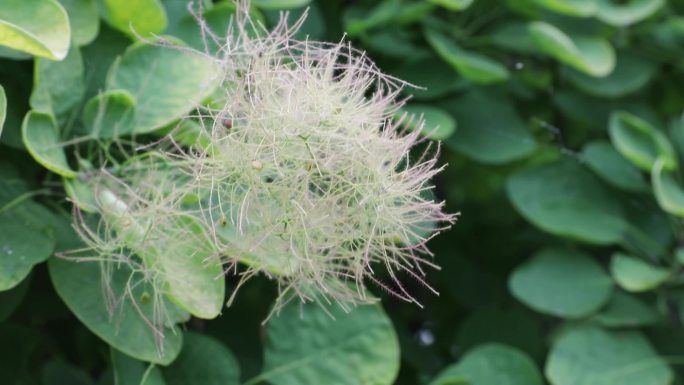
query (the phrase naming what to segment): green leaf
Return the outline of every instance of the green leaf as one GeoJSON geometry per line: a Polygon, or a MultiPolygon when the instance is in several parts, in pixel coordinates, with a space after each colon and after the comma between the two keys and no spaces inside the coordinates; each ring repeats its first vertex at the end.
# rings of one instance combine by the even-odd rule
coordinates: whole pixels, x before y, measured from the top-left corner
{"type": "Polygon", "coordinates": [[[58,62],[37,58],[35,62],[33,89],[30,100],[31,107],[34,111],[54,115],[58,117],[62,116],[72,108],[78,105],[82,98],[85,91],[83,62],[79,48],[73,47],[65,58],[58,62]]]}
{"type": "Polygon", "coordinates": [[[637,327],[654,324],[658,321],[658,315],[654,309],[644,303],[634,296],[619,291],[615,291],[611,299],[603,310],[595,316],[595,320],[603,326],[620,328],[625,327],[637,327]]]}
{"type": "Polygon", "coordinates": [[[674,173],[665,169],[666,162],[662,158],[658,158],[654,165],[653,170],[651,175],[653,188],[654,193],[659,206],[666,212],[677,216],[684,217],[684,191],[674,173]]]}
{"type": "Polygon", "coordinates": [[[12,314],[21,303],[30,285],[31,279],[30,275],[24,279],[17,285],[10,290],[2,291],[0,293],[0,323],[5,322],[12,314]]]}
{"type": "Polygon", "coordinates": [[[666,136],[655,128],[648,122],[630,113],[623,111],[617,111],[610,114],[609,131],[612,143],[619,152],[638,167],[649,172],[652,170],[654,164],[658,158],[662,158],[664,169],[669,170],[673,169],[676,165],[676,156],[672,146],[666,136]]]}
{"type": "Polygon", "coordinates": [[[431,54],[425,58],[404,64],[395,71],[394,75],[411,83],[422,88],[408,88],[404,90],[409,93],[417,100],[423,100],[436,99],[450,93],[469,86],[469,81],[459,76],[455,76],[453,68],[435,55],[431,54]]]}
{"type": "Polygon", "coordinates": [[[211,337],[193,332],[186,332],[184,336],[184,343],[180,354],[172,364],[162,371],[167,385],[191,385],[195,384],[210,385],[240,385],[240,372],[238,364],[231,351],[220,342],[211,337]]]}
{"type": "Polygon", "coordinates": [[[482,92],[474,91],[452,100],[439,105],[450,112],[455,117],[458,124],[458,134],[445,141],[446,146],[479,162],[490,164],[501,164],[526,157],[532,153],[538,147],[535,139],[530,133],[525,123],[518,114],[506,100],[498,97],[488,95],[482,92]]]}
{"type": "Polygon", "coordinates": [[[220,69],[213,61],[202,55],[165,47],[137,44],[127,50],[118,63],[114,65],[108,77],[107,88],[111,90],[123,90],[129,92],[137,102],[134,133],[139,134],[153,131],[176,120],[195,107],[216,88],[220,79],[220,69]]]}
{"type": "Polygon", "coordinates": [[[639,292],[653,290],[668,280],[670,276],[670,272],[663,268],[653,265],[638,258],[620,253],[614,253],[611,259],[610,267],[611,273],[615,280],[624,290],[632,292],[639,292]]]}
{"type": "Polygon", "coordinates": [[[565,73],[568,78],[573,84],[584,92],[600,97],[611,98],[618,98],[636,92],[650,82],[654,76],[658,68],[656,63],[630,53],[619,53],[617,59],[615,69],[605,77],[597,78],[569,68],[565,73]]]}
{"type": "Polygon", "coordinates": [[[468,8],[472,4],[474,0],[429,0],[431,3],[436,4],[444,8],[454,11],[462,11],[468,8]]]}
{"type": "Polygon", "coordinates": [[[99,15],[95,0],[59,0],[62,5],[65,9],[68,15],[72,38],[73,43],[77,46],[87,45],[95,39],[99,31],[99,15]]]}
{"type": "Polygon", "coordinates": [[[306,6],[310,4],[312,0],[254,0],[253,3],[257,7],[265,9],[271,9],[278,10],[298,8],[306,6]]]}
{"type": "Polygon", "coordinates": [[[635,167],[617,151],[614,148],[611,144],[603,141],[594,141],[585,145],[582,151],[582,155],[588,167],[604,180],[616,188],[631,192],[644,192],[650,189],[639,169],[635,167]]]}
{"type": "Polygon", "coordinates": [[[426,30],[425,36],[430,45],[434,48],[438,55],[460,73],[464,77],[476,82],[485,84],[506,81],[509,77],[509,72],[503,65],[485,56],[462,49],[451,40],[445,36],[433,30],[426,30]]]}
{"type": "Polygon", "coordinates": [[[622,2],[615,0],[599,0],[597,3],[598,8],[595,16],[600,20],[610,25],[617,27],[625,27],[639,22],[651,16],[665,5],[665,0],[634,0],[626,2],[622,2]]]}
{"type": "Polygon", "coordinates": [[[2,132],[4,124],[6,118],[7,104],[7,98],[3,87],[0,84],[0,137],[2,134],[2,132]]]}
{"type": "Polygon", "coordinates": [[[136,118],[135,113],[136,100],[128,91],[122,90],[111,90],[97,95],[87,102],[83,110],[82,120],[87,131],[95,138],[108,139],[128,135],[134,131],[136,118]]]}
{"type": "Polygon", "coordinates": [[[410,104],[403,107],[394,118],[400,118],[404,113],[408,114],[407,118],[402,123],[410,129],[413,130],[419,129],[419,123],[423,122],[421,134],[433,140],[444,140],[451,136],[456,129],[456,122],[454,118],[445,111],[439,108],[434,107],[430,105],[416,104],[410,104]],[[409,119],[412,115],[413,119],[409,119]]]}
{"type": "Polygon", "coordinates": [[[49,170],[67,178],[74,178],[77,174],[68,164],[60,140],[57,126],[53,116],[46,114],[33,111],[29,111],[25,117],[22,126],[22,139],[24,144],[33,158],[40,164],[49,170]]]}
{"type": "Polygon", "coordinates": [[[664,385],[671,384],[674,378],[673,372],[663,359],[659,357],[648,341],[641,333],[634,331],[609,332],[596,327],[581,327],[569,331],[561,335],[553,345],[546,364],[545,373],[550,382],[555,385],[610,385],[614,384],[627,385],[664,385]]]}
{"type": "Polygon", "coordinates": [[[584,17],[590,16],[594,14],[598,8],[595,0],[533,0],[533,2],[542,7],[549,10],[571,16],[584,17]]]}
{"type": "Polygon", "coordinates": [[[398,343],[392,324],[379,305],[370,305],[360,306],[346,313],[336,306],[322,309],[322,305],[309,303],[300,307],[294,304],[288,306],[270,320],[268,325],[264,369],[259,378],[275,385],[327,384],[348,385],[368,384],[381,385],[393,384],[398,372],[400,355],[398,343]]]}
{"type": "Polygon", "coordinates": [[[162,4],[159,0],[137,0],[132,2],[128,0],[101,0],[103,17],[108,24],[133,38],[137,38],[137,36],[148,37],[152,34],[160,34],[167,28],[167,18],[165,10],[162,4]]]}
{"type": "Polygon", "coordinates": [[[55,0],[3,0],[0,4],[0,45],[6,46],[16,50],[53,60],[61,60],[66,56],[69,49],[71,34],[67,14],[63,7],[55,0]]]}
{"type": "Polygon", "coordinates": [[[543,230],[554,234],[594,244],[612,244],[621,240],[628,226],[620,204],[610,192],[591,174],[573,161],[566,160],[518,172],[509,178],[507,185],[508,195],[514,206],[527,220],[543,230]]]}
{"type": "Polygon", "coordinates": [[[491,385],[543,385],[543,379],[533,360],[521,351],[501,344],[485,344],[471,350],[457,363],[444,369],[429,385],[448,385],[458,383],[462,380],[464,384],[491,385]]]}
{"type": "Polygon", "coordinates": [[[182,333],[167,326],[163,327],[164,336],[162,341],[146,320],[155,320],[152,302],[144,300],[143,292],[154,295],[153,290],[137,284],[130,295],[126,294],[129,279],[136,283],[141,278],[122,266],[113,268],[112,275],[107,287],[109,294],[117,301],[114,305],[104,296],[101,266],[95,262],[79,263],[53,258],[47,262],[52,282],[59,296],[79,320],[94,333],[114,348],[140,360],[166,365],[172,362],[180,352],[182,341],[182,333]]]}
{"type": "Polygon", "coordinates": [[[615,53],[610,43],[600,37],[580,35],[569,35],[553,25],[540,21],[530,22],[528,29],[533,43],[543,52],[559,61],[571,66],[580,71],[596,77],[606,76],[612,72],[615,66],[615,53]]]}
{"type": "Polygon", "coordinates": [[[581,253],[562,249],[546,249],[537,253],[529,260],[515,269],[509,280],[509,287],[513,295],[523,303],[540,312],[566,318],[579,318],[593,313],[606,304],[612,293],[612,282],[610,278],[595,261],[588,256],[581,253]],[[583,290],[576,290],[579,286],[583,290]]]}
{"type": "Polygon", "coordinates": [[[110,347],[110,354],[112,366],[114,374],[114,385],[167,385],[162,375],[160,367],[156,366],[151,367],[150,364],[134,359],[110,347]]]}
{"type": "Polygon", "coordinates": [[[12,211],[4,210],[0,212],[0,291],[12,289],[26,278],[34,266],[50,257],[55,247],[55,241],[53,237],[47,235],[44,228],[37,227],[32,223],[26,221],[23,217],[15,214],[26,206],[18,206],[12,211]]]}

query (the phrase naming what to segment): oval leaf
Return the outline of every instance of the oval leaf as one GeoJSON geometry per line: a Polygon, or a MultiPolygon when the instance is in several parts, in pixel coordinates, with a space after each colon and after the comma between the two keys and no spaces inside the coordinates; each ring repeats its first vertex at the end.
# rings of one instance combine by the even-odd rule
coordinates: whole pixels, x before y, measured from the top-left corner
{"type": "Polygon", "coordinates": [[[187,331],[184,336],[183,348],[173,363],[162,371],[167,385],[190,385],[194,384],[211,385],[240,385],[240,372],[238,364],[231,351],[220,342],[209,336],[187,331]]]}
{"type": "Polygon", "coordinates": [[[160,34],[166,29],[167,23],[167,18],[165,10],[163,6],[159,0],[138,0],[134,1],[124,0],[102,0],[104,18],[108,24],[134,38],[138,36],[147,37],[151,34],[160,34]]]}
{"type": "Polygon", "coordinates": [[[422,122],[421,128],[421,134],[433,140],[444,140],[451,136],[456,129],[456,120],[444,110],[428,105],[411,104],[403,107],[396,118],[400,118],[403,112],[414,118],[408,119],[403,122],[405,126],[412,130],[419,129],[418,124],[422,122]]]}
{"type": "Polygon", "coordinates": [[[509,72],[503,65],[489,58],[476,53],[467,51],[461,48],[445,36],[435,31],[427,30],[425,33],[426,39],[442,59],[448,63],[464,77],[479,83],[491,83],[503,81],[509,79],[509,72]]]}
{"type": "Polygon", "coordinates": [[[624,290],[632,292],[639,292],[651,290],[656,288],[665,282],[670,276],[670,272],[663,268],[653,265],[638,258],[619,253],[615,253],[611,259],[610,267],[611,273],[617,282],[624,290]]]}
{"type": "Polygon", "coordinates": [[[560,317],[575,318],[583,317],[596,311],[609,300],[612,290],[612,283],[609,277],[593,259],[581,253],[560,249],[546,249],[535,254],[530,260],[516,268],[509,280],[509,287],[513,295],[518,299],[535,310],[560,317]],[[582,287],[581,291],[577,291],[577,287],[582,287]],[[567,273],[572,270],[572,274],[567,273]]]}
{"type": "Polygon", "coordinates": [[[571,66],[583,72],[596,77],[605,76],[612,72],[615,66],[615,53],[610,43],[600,37],[590,36],[581,36],[569,35],[556,27],[545,22],[536,21],[531,23],[528,28],[533,43],[543,52],[559,61],[571,66]]]}
{"type": "Polygon", "coordinates": [[[684,191],[675,177],[675,173],[665,169],[666,162],[660,157],[654,165],[651,177],[652,179],[653,190],[658,204],[665,212],[682,217],[684,217],[684,191]]]}
{"type": "Polygon", "coordinates": [[[71,35],[67,13],[61,5],[55,0],[3,0],[0,4],[0,44],[16,50],[53,60],[61,60],[66,56],[69,49],[71,35]]]}
{"type": "Polygon", "coordinates": [[[77,46],[87,45],[95,39],[99,31],[99,15],[95,0],[59,0],[65,9],[68,15],[72,38],[73,43],[77,46]]]}
{"type": "Polygon", "coordinates": [[[134,133],[138,134],[150,132],[169,124],[197,106],[205,98],[211,94],[218,84],[220,73],[218,66],[210,59],[201,55],[165,47],[137,44],[128,49],[119,62],[115,64],[108,78],[107,86],[109,90],[125,90],[137,100],[134,133]]]}
{"type": "Polygon", "coordinates": [[[143,286],[138,284],[131,295],[126,295],[126,289],[131,273],[122,267],[114,269],[108,289],[110,294],[117,302],[114,309],[108,309],[102,286],[101,267],[96,263],[77,263],[56,258],[51,258],[48,264],[51,279],[57,293],[76,317],[95,334],[115,348],[136,359],[166,365],[172,362],[179,353],[182,342],[182,335],[180,331],[165,327],[163,340],[159,346],[159,337],[148,323],[153,318],[152,302],[142,300],[143,286]]]}
{"type": "Polygon", "coordinates": [[[597,10],[597,5],[595,0],[533,0],[533,2],[542,7],[551,11],[560,13],[571,16],[585,17],[593,15],[597,10]]]}
{"type": "Polygon", "coordinates": [[[135,110],[136,100],[128,91],[122,90],[111,90],[97,95],[87,102],[83,110],[83,116],[82,118],[86,131],[96,138],[108,139],[131,134],[135,128],[135,110]]]}
{"type": "Polygon", "coordinates": [[[474,0],[429,0],[431,3],[436,4],[444,8],[454,11],[461,11],[466,9],[472,4],[474,0]]]}
{"type": "Polygon", "coordinates": [[[618,54],[618,56],[615,68],[609,75],[599,78],[593,77],[579,71],[568,68],[566,74],[571,82],[582,91],[592,95],[608,98],[616,98],[624,96],[639,90],[647,84],[654,76],[658,67],[655,62],[649,61],[635,55],[626,53],[618,54]]]}
{"type": "Polygon", "coordinates": [[[673,372],[663,359],[659,357],[645,337],[639,332],[631,331],[609,332],[596,327],[583,327],[568,331],[560,336],[555,342],[548,357],[545,370],[547,377],[553,385],[606,385],[610,384],[631,385],[666,385],[671,383],[674,378],[673,372]]]}
{"type": "Polygon", "coordinates": [[[635,167],[626,159],[609,143],[601,141],[588,143],[582,150],[582,155],[587,164],[597,175],[610,184],[619,189],[632,192],[643,192],[648,191],[649,187],[639,169],[635,167]]]}
{"type": "Polygon", "coordinates": [[[596,2],[598,6],[596,16],[599,20],[616,27],[625,27],[643,20],[651,16],[665,5],[665,0],[634,0],[627,2],[621,2],[614,0],[600,0],[596,2]]]}
{"type": "Polygon", "coordinates": [[[649,123],[633,114],[623,111],[612,112],[610,117],[609,128],[609,132],[612,143],[619,152],[638,167],[649,172],[652,170],[654,164],[658,158],[662,158],[664,169],[670,170],[676,166],[676,157],[672,146],[666,136],[655,128],[649,123]]]}
{"type": "Polygon", "coordinates": [[[516,209],[529,221],[543,230],[558,235],[594,244],[610,244],[620,241],[628,226],[620,204],[610,192],[594,176],[573,161],[562,161],[516,173],[508,180],[507,187],[508,195],[516,209]]]}
{"type": "Polygon", "coordinates": [[[59,138],[58,129],[53,116],[39,112],[29,111],[25,117],[22,124],[22,139],[24,144],[29,152],[36,161],[49,170],[67,178],[73,178],[78,174],[69,166],[59,138]]]}
{"type": "Polygon", "coordinates": [[[444,369],[430,385],[448,385],[457,384],[463,380],[463,384],[494,385],[506,384],[511,385],[543,385],[543,379],[533,360],[524,353],[514,348],[499,344],[486,344],[475,348],[467,352],[458,363],[444,369]]]}
{"type": "Polygon", "coordinates": [[[13,213],[22,209],[20,205],[11,212],[7,211],[0,212],[0,291],[12,289],[26,278],[35,264],[45,261],[52,253],[55,247],[55,240],[36,227],[23,221],[13,213]]]}
{"type": "Polygon", "coordinates": [[[39,58],[35,60],[34,79],[33,88],[30,100],[31,108],[36,111],[61,117],[80,102],[85,92],[83,60],[79,48],[73,47],[64,59],[57,62],[39,58]]]}
{"type": "Polygon", "coordinates": [[[274,385],[324,384],[351,385],[365,384],[384,385],[393,384],[399,368],[399,346],[392,324],[379,305],[360,306],[347,313],[335,306],[324,310],[317,304],[306,304],[301,307],[291,304],[283,309],[279,315],[272,318],[268,325],[264,370],[259,377],[274,385]]]}
{"type": "Polygon", "coordinates": [[[606,306],[600,313],[596,315],[595,320],[600,324],[607,327],[638,327],[652,324],[658,322],[658,313],[652,308],[648,306],[635,297],[617,290],[606,306]]]}

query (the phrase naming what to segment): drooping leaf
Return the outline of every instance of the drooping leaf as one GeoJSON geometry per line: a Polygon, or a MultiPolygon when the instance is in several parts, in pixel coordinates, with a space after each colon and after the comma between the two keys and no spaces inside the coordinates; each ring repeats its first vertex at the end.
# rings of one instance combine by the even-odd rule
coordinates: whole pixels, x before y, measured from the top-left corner
{"type": "Polygon", "coordinates": [[[569,68],[565,71],[568,78],[572,83],[584,92],[596,96],[608,98],[618,98],[636,92],[647,84],[654,76],[658,68],[655,63],[634,54],[626,53],[620,53],[617,57],[615,69],[607,76],[598,78],[569,68]]]}
{"type": "Polygon", "coordinates": [[[53,115],[57,117],[63,116],[68,111],[79,103],[85,91],[85,87],[83,78],[84,72],[82,57],[78,48],[72,47],[66,57],[62,60],[57,62],[39,58],[35,60],[34,85],[30,100],[31,107],[34,111],[53,115]]]}
{"type": "Polygon", "coordinates": [[[522,352],[514,348],[499,344],[486,344],[475,348],[467,352],[465,356],[457,363],[448,367],[439,374],[436,379],[432,381],[429,385],[447,385],[460,384],[497,385],[501,384],[514,385],[542,385],[543,381],[539,370],[532,359],[522,352]]]}
{"type": "Polygon", "coordinates": [[[170,366],[164,368],[163,373],[167,385],[191,385],[195,384],[212,385],[240,385],[240,370],[237,362],[231,351],[220,342],[209,336],[191,332],[185,332],[183,347],[179,355],[170,366]]]}
{"type": "Polygon", "coordinates": [[[595,316],[596,321],[600,324],[606,327],[638,327],[652,324],[658,321],[658,315],[654,309],[632,295],[619,291],[615,291],[611,299],[602,311],[595,316]]]}
{"type": "Polygon", "coordinates": [[[537,253],[529,260],[515,269],[509,280],[509,288],[514,296],[527,305],[540,312],[566,318],[578,318],[591,314],[606,304],[612,293],[612,282],[608,276],[597,263],[588,256],[578,252],[560,249],[546,249],[537,253]],[[578,286],[583,287],[581,291],[576,290],[578,286]]]}
{"type": "Polygon", "coordinates": [[[611,259],[610,267],[611,273],[618,284],[627,291],[634,292],[648,291],[656,288],[666,281],[670,276],[670,272],[664,268],[656,266],[638,258],[620,253],[615,253],[611,259]]]}
{"type": "Polygon", "coordinates": [[[111,90],[125,90],[136,100],[136,111],[134,123],[134,133],[139,134],[149,132],[162,127],[179,118],[195,107],[215,89],[218,84],[220,70],[213,61],[201,55],[163,47],[137,44],[129,48],[121,59],[114,66],[108,77],[107,88],[111,90]]]}
{"type": "Polygon", "coordinates": [[[379,385],[389,385],[393,383],[399,368],[399,348],[396,336],[390,321],[378,305],[359,306],[347,314],[336,306],[328,308],[329,314],[315,304],[307,304],[300,307],[292,303],[270,320],[268,326],[264,368],[260,378],[274,385],[290,385],[335,383],[341,385],[356,385],[361,383],[379,385]]]}
{"type": "MultiPolygon", "coordinates": [[[[182,341],[182,333],[167,326],[162,326],[164,335],[162,340],[148,322],[156,320],[152,302],[144,298],[154,295],[153,290],[145,285],[137,285],[129,296],[126,292],[132,272],[123,266],[113,269],[111,278],[104,287],[116,302],[112,303],[104,296],[102,272],[98,263],[78,263],[57,258],[51,258],[48,263],[51,280],[59,296],[79,320],[94,333],[113,347],[135,358],[164,365],[171,363],[180,352],[182,341]]],[[[134,283],[142,277],[134,275],[132,279],[134,283]]]]}
{"type": "Polygon", "coordinates": [[[25,116],[22,126],[22,139],[25,146],[36,161],[49,170],[60,175],[69,178],[73,178],[78,174],[69,166],[60,140],[57,126],[53,116],[47,114],[31,111],[25,116]]]}
{"type": "Polygon", "coordinates": [[[400,118],[403,112],[410,116],[412,115],[413,119],[405,121],[405,125],[413,131],[419,128],[417,124],[423,120],[423,124],[421,132],[424,136],[434,140],[444,140],[451,136],[456,129],[456,120],[444,110],[429,105],[417,104],[410,104],[403,107],[398,114],[400,118]]]}
{"type": "Polygon", "coordinates": [[[625,27],[639,22],[651,16],[666,4],[664,0],[634,0],[626,2],[621,2],[614,0],[598,0],[596,16],[599,20],[616,27],[625,27]]]}
{"type": "Polygon", "coordinates": [[[426,39],[442,59],[448,63],[464,77],[473,81],[486,84],[504,81],[510,77],[509,72],[504,66],[490,58],[474,52],[470,52],[461,48],[455,43],[443,35],[435,31],[427,30],[425,34],[426,39]]]}
{"type": "Polygon", "coordinates": [[[68,15],[72,38],[73,43],[77,46],[87,45],[95,39],[99,31],[99,15],[95,0],[59,0],[65,9],[68,15]]]}
{"type": "Polygon", "coordinates": [[[446,146],[467,156],[477,161],[488,164],[500,164],[523,158],[533,152],[537,147],[537,142],[530,133],[525,123],[518,114],[505,99],[487,95],[481,92],[475,91],[467,93],[463,96],[441,104],[443,108],[455,116],[458,126],[458,134],[451,137],[445,141],[446,146]]]}
{"type": "Polygon", "coordinates": [[[659,205],[665,212],[682,217],[684,216],[684,191],[677,179],[675,172],[666,170],[666,161],[662,158],[658,158],[653,167],[651,177],[654,194],[659,205]]]}
{"type": "Polygon", "coordinates": [[[666,385],[672,382],[674,374],[670,368],[663,359],[659,357],[654,349],[641,333],[634,331],[609,332],[599,328],[590,326],[573,329],[562,334],[553,345],[546,364],[545,373],[552,384],[559,385],[607,385],[611,384],[632,385],[666,385]]]}
{"type": "Polygon", "coordinates": [[[609,131],[612,143],[619,152],[638,167],[650,172],[657,158],[662,158],[663,162],[663,169],[670,170],[676,166],[676,158],[673,148],[666,136],[646,121],[633,114],[623,111],[616,111],[611,114],[609,126],[609,131]]]}
{"type": "Polygon", "coordinates": [[[3,0],[0,4],[0,45],[6,46],[19,51],[54,60],[61,60],[66,56],[69,49],[71,35],[67,13],[61,5],[55,0],[3,0]]]}
{"type": "Polygon", "coordinates": [[[507,187],[508,195],[516,209],[529,221],[543,230],[554,234],[594,244],[610,244],[620,241],[628,226],[621,205],[607,189],[589,172],[573,161],[566,160],[522,171],[515,174],[508,180],[507,187]]]}
{"type": "Polygon", "coordinates": [[[617,188],[632,192],[643,192],[648,191],[649,187],[639,169],[635,167],[626,159],[609,143],[601,141],[596,141],[586,144],[582,151],[582,154],[589,168],[604,180],[617,188]]]}
{"type": "Polygon", "coordinates": [[[167,25],[167,17],[163,6],[160,0],[137,0],[132,2],[125,0],[101,0],[104,20],[113,27],[133,38],[140,36],[144,38],[150,37],[150,34],[161,34],[165,29],[167,25]]]}
{"type": "Polygon", "coordinates": [[[136,100],[128,91],[122,90],[111,90],[97,95],[87,102],[83,110],[83,116],[82,118],[85,129],[95,138],[108,139],[128,135],[134,131],[135,127],[135,110],[136,100]]]}
{"type": "Polygon", "coordinates": [[[528,27],[531,38],[534,44],[543,52],[559,61],[571,66],[580,71],[596,77],[606,76],[612,72],[615,66],[615,53],[610,43],[600,37],[568,34],[552,24],[540,21],[533,21],[528,27]]]}

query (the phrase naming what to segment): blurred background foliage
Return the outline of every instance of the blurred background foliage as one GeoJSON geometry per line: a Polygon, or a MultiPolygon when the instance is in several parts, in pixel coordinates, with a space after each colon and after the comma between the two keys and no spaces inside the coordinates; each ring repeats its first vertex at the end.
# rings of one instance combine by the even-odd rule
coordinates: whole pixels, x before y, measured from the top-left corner
{"type": "MultiPolygon", "coordinates": [[[[426,136],[442,141],[441,158],[449,166],[436,180],[435,196],[447,202],[448,211],[462,213],[458,224],[432,241],[435,262],[443,268],[428,275],[439,296],[407,278],[406,283],[424,308],[405,303],[379,292],[383,304],[337,314],[337,322],[315,308],[287,311],[263,325],[275,295],[273,284],[265,279],[250,281],[218,320],[190,320],[166,341],[165,354],[159,357],[143,323],[125,309],[113,317],[105,313],[97,271],[51,258],[53,251],[77,246],[69,229],[69,209],[64,192],[77,202],[84,192],[79,190],[78,176],[87,166],[88,155],[110,140],[135,134],[153,141],[186,112],[182,97],[202,98],[192,86],[203,80],[201,63],[134,42],[141,36],[163,33],[205,50],[194,19],[187,13],[186,0],[3,0],[0,4],[0,276],[0,377],[4,384],[240,384],[369,384],[652,385],[683,384],[684,342],[684,247],[684,186],[679,166],[684,160],[684,2],[658,0],[253,0],[253,14],[269,26],[277,21],[280,9],[290,10],[293,21],[307,9],[309,16],[297,36],[337,42],[345,36],[374,59],[383,70],[416,86],[406,88],[407,111],[425,116],[426,136]],[[147,77],[155,84],[147,94],[133,86],[147,77]],[[139,113],[135,125],[124,119],[132,109],[139,113]]],[[[205,18],[214,27],[224,26],[233,9],[229,3],[204,3],[205,18]]]]}

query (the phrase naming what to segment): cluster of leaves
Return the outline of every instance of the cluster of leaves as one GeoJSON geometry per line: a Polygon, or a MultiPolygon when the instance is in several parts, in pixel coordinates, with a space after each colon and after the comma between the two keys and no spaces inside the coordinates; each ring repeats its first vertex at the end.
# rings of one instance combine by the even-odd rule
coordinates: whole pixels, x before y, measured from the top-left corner
{"type": "MultiPolygon", "coordinates": [[[[426,136],[444,141],[442,157],[450,166],[437,180],[437,193],[464,216],[455,228],[437,238],[431,247],[442,270],[427,277],[441,294],[438,298],[416,283],[412,290],[425,309],[387,297],[380,305],[361,306],[350,313],[308,305],[287,307],[262,326],[277,293],[269,280],[255,280],[246,284],[236,302],[214,321],[188,320],[187,314],[172,315],[162,350],[139,312],[147,312],[152,288],[137,286],[111,314],[97,264],[78,264],[53,257],[55,252],[81,247],[70,227],[70,206],[64,194],[85,206],[90,197],[79,180],[94,161],[114,163],[129,137],[151,142],[166,134],[188,110],[188,101],[206,98],[202,84],[212,75],[205,62],[179,52],[137,41],[161,33],[200,50],[206,50],[196,19],[188,13],[186,0],[5,0],[0,3],[0,249],[0,372],[3,383],[84,384],[293,384],[507,384],[601,385],[616,384],[655,385],[679,383],[683,339],[684,291],[682,287],[684,190],[679,170],[684,161],[683,74],[684,21],[682,5],[662,0],[388,0],[347,2],[340,0],[254,0],[254,14],[267,25],[277,21],[277,9],[293,9],[293,18],[311,6],[300,35],[336,42],[344,32],[387,72],[426,89],[414,89],[406,110],[426,117],[426,136]]],[[[204,19],[221,31],[234,9],[232,4],[204,2],[204,19]]],[[[109,295],[123,299],[131,275],[125,272],[112,276],[109,295]]],[[[184,134],[197,135],[192,126],[184,134]]]]}

